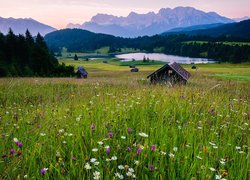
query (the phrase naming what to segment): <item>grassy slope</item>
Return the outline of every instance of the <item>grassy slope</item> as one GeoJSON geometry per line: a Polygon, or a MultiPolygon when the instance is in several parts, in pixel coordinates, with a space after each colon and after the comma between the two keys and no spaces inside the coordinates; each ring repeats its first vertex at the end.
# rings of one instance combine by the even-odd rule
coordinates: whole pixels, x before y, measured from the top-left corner
{"type": "Polygon", "coordinates": [[[249,174],[249,161],[248,157],[250,141],[248,137],[249,125],[249,83],[237,81],[230,81],[214,78],[214,74],[249,74],[250,64],[236,65],[225,64],[215,65],[198,65],[198,70],[191,70],[191,65],[184,65],[186,69],[190,70],[192,77],[187,85],[170,88],[158,85],[150,85],[144,77],[161,66],[140,66],[140,73],[130,73],[128,67],[100,63],[100,61],[64,61],[68,64],[83,65],[89,72],[89,79],[61,78],[0,78],[0,135],[0,154],[8,156],[0,160],[0,179],[22,179],[26,174],[28,178],[43,179],[92,179],[94,170],[101,173],[101,179],[112,179],[117,171],[125,176],[129,169],[120,170],[117,165],[126,165],[134,169],[137,179],[215,179],[215,175],[221,175],[227,179],[246,179],[249,174]],[[92,170],[87,170],[83,167],[92,158],[96,158],[100,164],[95,166],[91,162],[92,170]],[[13,140],[15,137],[22,141],[23,147],[19,149],[13,140]],[[49,169],[43,177],[39,171],[45,167],[49,169]],[[139,136],[140,131],[150,135],[146,138],[139,136]],[[14,155],[10,155],[10,151],[13,147],[17,151],[14,155]],[[117,156],[117,160],[106,162],[113,156],[117,156]],[[110,145],[110,154],[106,150],[106,145],[110,145]],[[156,146],[155,152],[151,150],[152,144],[156,146]],[[95,124],[95,129],[91,130],[91,124],[95,124]],[[109,132],[113,132],[113,137],[109,138],[109,132]],[[98,145],[98,141],[102,141],[105,145],[98,145]],[[92,148],[98,148],[98,152],[93,152],[92,148]],[[134,164],[135,160],[139,160],[139,165],[134,164]],[[127,131],[129,127],[133,129],[131,133],[127,131]],[[150,171],[150,165],[154,166],[154,170],[150,171]],[[129,146],[132,151],[127,151],[129,146]],[[141,153],[137,154],[140,147],[141,153]],[[126,139],[120,137],[125,135],[126,139]],[[72,160],[73,156],[77,160],[72,160]]]}

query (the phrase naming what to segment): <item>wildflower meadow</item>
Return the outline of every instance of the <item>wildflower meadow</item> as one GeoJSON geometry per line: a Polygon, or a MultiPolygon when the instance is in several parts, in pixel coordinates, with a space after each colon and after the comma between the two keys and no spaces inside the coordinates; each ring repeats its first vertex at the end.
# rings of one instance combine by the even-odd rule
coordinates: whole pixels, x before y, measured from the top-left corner
{"type": "Polygon", "coordinates": [[[90,71],[88,79],[62,78],[4,78],[0,80],[0,179],[150,179],[248,179],[250,174],[249,149],[250,112],[249,107],[249,82],[230,79],[221,79],[215,75],[229,71],[233,74],[249,73],[249,65],[245,68],[234,66],[222,69],[222,65],[204,66],[197,70],[193,70],[188,66],[184,67],[191,72],[192,77],[186,86],[151,85],[145,77],[158,67],[141,67],[140,73],[130,73],[126,67],[114,70],[105,65],[106,69],[98,71],[98,66],[105,66],[97,63],[84,65],[90,71]]]}

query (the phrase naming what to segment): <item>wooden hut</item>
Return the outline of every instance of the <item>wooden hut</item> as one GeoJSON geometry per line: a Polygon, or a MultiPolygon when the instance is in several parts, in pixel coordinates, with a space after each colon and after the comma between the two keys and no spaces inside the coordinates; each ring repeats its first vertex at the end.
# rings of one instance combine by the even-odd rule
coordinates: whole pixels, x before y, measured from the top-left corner
{"type": "Polygon", "coordinates": [[[165,65],[151,74],[146,77],[149,78],[150,78],[151,83],[167,83],[172,85],[175,84],[186,84],[187,81],[191,75],[190,74],[190,73],[180,66],[178,63],[174,62],[165,65]]]}
{"type": "Polygon", "coordinates": [[[76,73],[77,78],[87,78],[88,74],[88,72],[83,68],[85,67],[82,66],[78,67],[78,69],[76,73]]]}
{"type": "Polygon", "coordinates": [[[139,72],[139,69],[137,68],[133,68],[132,67],[131,72],[139,72]]]}

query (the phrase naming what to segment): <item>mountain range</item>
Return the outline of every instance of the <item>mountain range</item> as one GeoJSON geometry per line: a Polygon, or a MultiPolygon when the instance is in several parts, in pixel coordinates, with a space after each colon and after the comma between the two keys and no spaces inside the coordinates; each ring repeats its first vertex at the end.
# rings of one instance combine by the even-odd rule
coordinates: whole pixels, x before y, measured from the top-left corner
{"type": "Polygon", "coordinates": [[[191,7],[177,7],[173,9],[168,8],[164,8],[160,9],[158,13],[151,12],[144,14],[140,14],[132,12],[126,17],[121,17],[105,14],[98,14],[92,17],[92,19],[88,22],[83,23],[82,25],[76,24],[69,24],[66,28],[79,28],[87,30],[94,32],[99,33],[111,34],[115,36],[128,37],[134,37],[148,35],[148,36],[162,33],[166,31],[174,28],[191,26],[208,24],[223,23],[229,23],[234,22],[234,20],[221,16],[214,12],[204,12],[191,7]]]}
{"type": "Polygon", "coordinates": [[[0,32],[4,34],[7,34],[10,28],[11,28],[15,35],[16,34],[23,34],[26,32],[27,28],[33,36],[37,35],[38,31],[42,36],[46,35],[46,34],[56,30],[56,29],[52,27],[45,24],[39,22],[33,19],[29,18],[17,18],[19,19],[11,18],[4,18],[0,17],[0,32]]]}
{"type": "MultiPolygon", "coordinates": [[[[242,18],[232,19],[225,17],[221,16],[214,12],[204,12],[191,7],[177,7],[173,9],[168,8],[164,8],[160,9],[158,13],[153,12],[149,12],[145,14],[139,14],[135,12],[131,12],[128,16],[124,17],[105,14],[98,14],[92,17],[90,21],[82,24],[75,24],[71,23],[67,25],[67,28],[74,29],[74,28],[87,30],[92,32],[99,33],[108,34],[116,36],[125,37],[135,37],[147,35],[149,36],[166,32],[187,31],[205,29],[218,26],[229,23],[236,22],[250,18],[246,16],[242,18]]],[[[33,19],[29,18],[21,18],[17,19],[13,18],[4,18],[0,17],[0,31],[4,34],[8,33],[10,27],[14,32],[16,34],[24,34],[27,28],[34,37],[38,32],[43,36],[47,34],[56,30],[55,28],[39,22],[33,19]]]]}
{"type": "Polygon", "coordinates": [[[239,22],[224,24],[215,24],[200,26],[193,26],[185,28],[173,29],[162,34],[164,35],[183,34],[189,35],[192,36],[203,36],[220,37],[218,36],[237,37],[246,38],[250,39],[250,19],[246,20],[239,22]]]}

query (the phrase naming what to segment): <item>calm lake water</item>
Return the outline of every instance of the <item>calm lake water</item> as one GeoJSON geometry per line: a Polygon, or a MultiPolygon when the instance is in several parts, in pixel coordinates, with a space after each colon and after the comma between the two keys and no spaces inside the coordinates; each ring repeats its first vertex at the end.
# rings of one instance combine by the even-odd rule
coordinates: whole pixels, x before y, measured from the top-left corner
{"type": "Polygon", "coordinates": [[[172,62],[174,61],[178,63],[184,64],[188,64],[195,63],[195,64],[202,63],[215,63],[216,61],[210,59],[204,58],[194,58],[179,56],[163,54],[164,53],[127,53],[129,54],[124,54],[116,55],[116,58],[122,59],[122,61],[130,61],[134,59],[135,60],[143,60],[144,56],[146,59],[149,58],[149,60],[156,60],[166,62],[172,62]]]}

